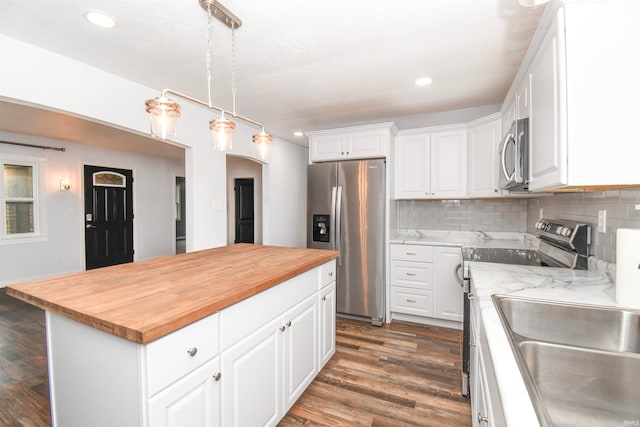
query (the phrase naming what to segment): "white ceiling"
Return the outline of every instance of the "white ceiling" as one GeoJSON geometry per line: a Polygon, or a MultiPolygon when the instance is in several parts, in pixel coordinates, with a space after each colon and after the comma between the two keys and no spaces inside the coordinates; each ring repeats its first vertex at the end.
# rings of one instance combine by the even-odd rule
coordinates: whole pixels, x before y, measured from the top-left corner
{"type": "MultiPolygon", "coordinates": [[[[542,12],[542,8],[524,8],[515,0],[397,0],[390,2],[367,0],[335,0],[313,1],[289,0],[226,0],[222,3],[241,19],[243,24],[236,32],[238,113],[263,122],[267,131],[289,141],[306,144],[306,138],[294,137],[293,130],[307,131],[501,103],[521,62],[542,12]],[[420,88],[414,85],[414,79],[426,75],[433,78],[432,86],[420,88]]],[[[0,33],[50,50],[157,89],[171,88],[201,99],[207,100],[206,69],[206,15],[196,0],[0,0],[0,33]],[[84,20],[83,13],[89,10],[101,10],[116,18],[117,26],[110,30],[95,27],[84,20]]],[[[230,29],[214,21],[214,103],[230,109],[230,91],[231,46],[230,29]]]]}

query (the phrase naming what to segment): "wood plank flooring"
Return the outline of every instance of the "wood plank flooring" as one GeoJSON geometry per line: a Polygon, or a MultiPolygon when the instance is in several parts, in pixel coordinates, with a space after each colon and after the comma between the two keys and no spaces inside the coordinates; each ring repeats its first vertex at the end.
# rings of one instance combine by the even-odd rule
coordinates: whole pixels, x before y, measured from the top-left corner
{"type": "MultiPolygon", "coordinates": [[[[337,350],[335,355],[281,422],[279,426],[470,426],[471,422],[469,401],[459,396],[460,366],[459,347],[461,331],[396,322],[382,327],[374,327],[366,323],[343,319],[337,319],[337,350]]],[[[6,295],[4,289],[0,289],[0,426],[30,426],[38,427],[50,425],[50,412],[46,357],[46,344],[43,311],[6,295]]]]}

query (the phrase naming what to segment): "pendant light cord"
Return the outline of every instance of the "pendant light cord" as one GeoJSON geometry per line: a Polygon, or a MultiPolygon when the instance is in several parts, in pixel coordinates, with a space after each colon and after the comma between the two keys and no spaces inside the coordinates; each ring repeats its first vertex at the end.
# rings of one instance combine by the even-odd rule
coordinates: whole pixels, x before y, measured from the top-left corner
{"type": "Polygon", "coordinates": [[[208,105],[210,109],[212,106],[212,83],[211,85],[212,77],[212,43],[213,45],[212,38],[213,40],[212,31],[212,24],[211,3],[208,3],[207,8],[207,15],[208,13],[207,22],[207,55],[206,60],[207,74],[208,96],[208,105]]]}
{"type": "Polygon", "coordinates": [[[236,59],[235,36],[235,25],[233,22],[231,25],[231,31],[232,53],[232,99],[233,115],[236,116],[236,75],[237,63],[236,59]]]}

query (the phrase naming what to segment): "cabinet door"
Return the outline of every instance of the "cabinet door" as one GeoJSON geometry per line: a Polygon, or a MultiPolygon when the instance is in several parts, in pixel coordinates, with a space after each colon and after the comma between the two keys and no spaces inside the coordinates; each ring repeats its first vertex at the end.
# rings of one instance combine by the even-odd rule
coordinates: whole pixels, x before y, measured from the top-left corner
{"type": "Polygon", "coordinates": [[[148,425],[155,427],[209,426],[220,426],[220,393],[219,358],[216,357],[182,379],[167,388],[149,400],[149,410],[148,425]]]}
{"type": "Polygon", "coordinates": [[[457,265],[461,262],[461,252],[459,248],[443,248],[436,248],[436,259],[435,263],[436,285],[435,316],[438,318],[455,321],[463,321],[463,289],[460,285],[456,276],[457,265]]]}
{"type": "Polygon", "coordinates": [[[384,132],[378,131],[372,131],[366,132],[355,133],[347,136],[346,156],[351,159],[382,157],[386,157],[387,152],[386,148],[384,132]]]}
{"type": "Polygon", "coordinates": [[[312,162],[319,161],[340,160],[344,158],[346,154],[346,137],[343,135],[333,135],[329,136],[315,136],[310,139],[310,152],[312,162]]]}
{"type": "Polygon", "coordinates": [[[506,135],[517,116],[516,111],[517,107],[516,98],[515,94],[509,101],[508,105],[504,111],[504,114],[502,118],[502,126],[501,130],[500,135],[506,135]]]}
{"type": "Polygon", "coordinates": [[[240,427],[253,426],[275,425],[283,414],[282,395],[282,341],[286,332],[281,317],[279,317],[222,353],[221,358],[222,385],[221,406],[221,415],[222,425],[226,427],[236,426],[240,427]]]}
{"type": "Polygon", "coordinates": [[[335,352],[335,335],[336,313],[336,298],[335,281],[320,291],[320,369],[328,362],[335,352]]]}
{"type": "Polygon", "coordinates": [[[529,118],[530,116],[530,79],[529,75],[526,75],[519,87],[516,94],[516,115],[518,119],[529,118]]]}
{"type": "Polygon", "coordinates": [[[422,199],[430,197],[430,176],[429,172],[430,164],[430,137],[428,133],[421,135],[403,135],[396,138],[395,168],[396,174],[396,184],[395,199],[422,199]]]}
{"type": "Polygon", "coordinates": [[[459,130],[457,131],[436,132],[431,134],[431,157],[430,161],[431,185],[431,197],[440,198],[449,198],[466,197],[467,193],[467,134],[466,130],[459,130]]]}
{"type": "Polygon", "coordinates": [[[495,120],[476,126],[470,128],[468,132],[469,160],[469,180],[468,184],[469,192],[469,197],[496,197],[500,195],[498,187],[498,146],[500,138],[500,119],[495,120]]]}
{"type": "Polygon", "coordinates": [[[566,133],[564,127],[566,102],[564,76],[564,41],[559,35],[557,24],[551,26],[532,62],[530,69],[531,92],[530,143],[530,152],[531,156],[529,189],[533,191],[553,187],[567,182],[567,156],[566,133]]]}
{"type": "Polygon", "coordinates": [[[284,314],[283,318],[286,331],[284,342],[284,371],[285,413],[292,406],[305,389],[312,381],[318,371],[318,311],[317,296],[314,295],[284,314]]]}

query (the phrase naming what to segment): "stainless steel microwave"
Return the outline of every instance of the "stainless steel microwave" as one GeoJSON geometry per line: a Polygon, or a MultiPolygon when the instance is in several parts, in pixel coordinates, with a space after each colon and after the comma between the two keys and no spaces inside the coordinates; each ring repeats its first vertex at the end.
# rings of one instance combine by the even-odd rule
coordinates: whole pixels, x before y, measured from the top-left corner
{"type": "Polygon", "coordinates": [[[529,180],[529,133],[528,118],[515,120],[509,130],[502,140],[499,149],[499,187],[504,190],[517,191],[527,191],[529,180]]]}

